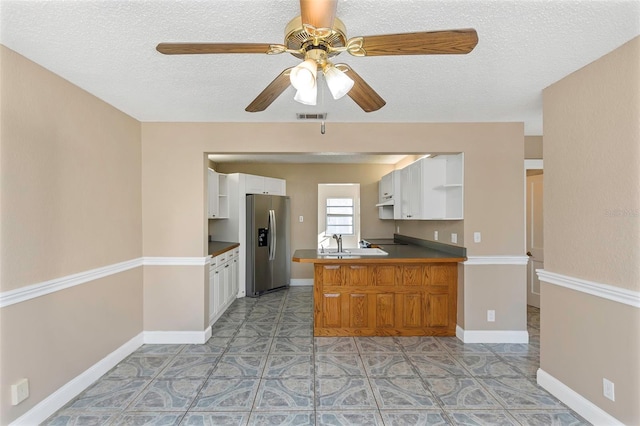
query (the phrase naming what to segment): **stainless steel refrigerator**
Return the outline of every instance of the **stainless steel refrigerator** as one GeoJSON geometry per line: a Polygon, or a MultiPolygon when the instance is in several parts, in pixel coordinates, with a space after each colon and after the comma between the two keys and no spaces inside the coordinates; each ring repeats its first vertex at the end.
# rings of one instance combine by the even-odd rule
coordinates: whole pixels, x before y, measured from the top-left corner
{"type": "Polygon", "coordinates": [[[266,292],[288,287],[290,282],[290,257],[289,238],[290,226],[289,222],[290,214],[290,198],[285,196],[250,194],[246,196],[246,248],[247,252],[246,269],[246,295],[250,297],[256,297],[266,292]]]}

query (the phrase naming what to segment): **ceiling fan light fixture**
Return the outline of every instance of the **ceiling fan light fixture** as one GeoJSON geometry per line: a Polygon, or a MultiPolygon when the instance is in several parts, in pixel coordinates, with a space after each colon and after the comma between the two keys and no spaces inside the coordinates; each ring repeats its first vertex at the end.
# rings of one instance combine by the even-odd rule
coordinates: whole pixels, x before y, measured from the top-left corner
{"type": "Polygon", "coordinates": [[[331,34],[337,9],[337,0],[300,0],[301,20],[305,29],[311,36],[322,37],[327,36],[331,34]]]}
{"type": "Polygon", "coordinates": [[[317,67],[317,62],[312,59],[307,59],[292,69],[290,75],[290,80],[293,87],[300,91],[301,90],[308,90],[316,87],[317,67]]]}
{"type": "Polygon", "coordinates": [[[327,63],[323,70],[327,85],[334,99],[337,100],[343,97],[351,90],[354,85],[354,81],[342,71],[338,69],[331,63],[327,63]]]}
{"type": "Polygon", "coordinates": [[[294,97],[294,100],[302,104],[315,106],[317,102],[317,85],[312,88],[308,89],[298,89],[294,97]]]}

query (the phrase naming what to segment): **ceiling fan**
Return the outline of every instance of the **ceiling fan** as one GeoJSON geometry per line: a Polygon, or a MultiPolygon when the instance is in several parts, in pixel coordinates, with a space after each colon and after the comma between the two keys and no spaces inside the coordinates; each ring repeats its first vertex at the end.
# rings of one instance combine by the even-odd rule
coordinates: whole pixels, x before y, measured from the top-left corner
{"type": "Polygon", "coordinates": [[[336,16],[337,0],[300,0],[301,16],[295,18],[286,26],[284,44],[250,43],[159,43],[156,48],[160,53],[169,55],[182,54],[222,54],[231,53],[248,54],[252,53],[271,54],[289,53],[304,61],[298,65],[284,70],[245,108],[247,112],[263,111],[292,84],[297,91],[294,100],[309,105],[315,105],[317,94],[317,72],[321,71],[335,100],[347,94],[366,112],[377,111],[387,103],[348,65],[343,63],[333,64],[329,59],[345,51],[355,56],[466,54],[472,51],[479,40],[475,29],[462,29],[439,31],[403,33],[347,38],[345,25],[336,16]]]}

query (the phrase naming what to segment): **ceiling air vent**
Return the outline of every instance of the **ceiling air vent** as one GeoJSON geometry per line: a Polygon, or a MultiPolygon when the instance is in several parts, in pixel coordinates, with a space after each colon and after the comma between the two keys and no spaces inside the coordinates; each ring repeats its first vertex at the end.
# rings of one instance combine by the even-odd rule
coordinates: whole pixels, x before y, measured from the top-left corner
{"type": "Polygon", "coordinates": [[[297,113],[296,115],[298,120],[325,120],[327,115],[327,113],[297,113]]]}

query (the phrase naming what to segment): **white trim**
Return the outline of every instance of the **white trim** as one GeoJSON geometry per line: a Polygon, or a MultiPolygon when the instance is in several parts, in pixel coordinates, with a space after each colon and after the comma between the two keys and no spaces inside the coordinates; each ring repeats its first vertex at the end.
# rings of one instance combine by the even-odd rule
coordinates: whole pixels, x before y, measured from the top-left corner
{"type": "Polygon", "coordinates": [[[621,426],[624,424],[618,420],[551,375],[540,368],[537,371],[537,383],[588,421],[595,425],[621,426]]]}
{"type": "Polygon", "coordinates": [[[495,256],[468,256],[466,261],[462,262],[465,265],[527,265],[528,261],[528,256],[507,256],[497,255],[495,256]]]}
{"type": "Polygon", "coordinates": [[[309,278],[305,279],[290,279],[290,285],[291,287],[304,286],[313,286],[314,282],[314,278],[309,278]]]}
{"type": "Polygon", "coordinates": [[[543,169],[543,159],[526,159],[524,160],[524,164],[525,170],[535,169],[533,170],[543,169]]]}
{"type": "Polygon", "coordinates": [[[460,326],[456,326],[456,337],[465,343],[529,343],[529,333],[525,330],[463,330],[460,326]]]}
{"type": "Polygon", "coordinates": [[[106,266],[58,278],[12,290],[0,293],[0,308],[1,308],[42,296],[82,284],[142,266],[142,258],[135,259],[106,266]]]}
{"type": "Polygon", "coordinates": [[[93,269],[57,278],[39,283],[0,293],[0,308],[2,308],[62,290],[126,271],[141,266],[200,266],[205,265],[211,262],[211,256],[204,257],[142,257],[93,269]]]}
{"type": "Polygon", "coordinates": [[[143,262],[144,266],[200,266],[212,263],[211,262],[211,256],[204,257],[143,257],[143,262]]]}
{"type": "Polygon", "coordinates": [[[146,344],[203,344],[211,337],[212,333],[211,327],[207,327],[207,329],[200,331],[143,331],[145,345],[146,344]]]}
{"type": "Polygon", "coordinates": [[[539,268],[536,272],[540,280],[547,283],[567,288],[602,298],[632,306],[640,309],[640,292],[626,289],[605,284],[589,281],[552,272],[539,268]]]}
{"type": "Polygon", "coordinates": [[[143,344],[143,333],[140,333],[73,379],[68,382],[36,405],[23,415],[10,424],[13,425],[30,425],[39,424],[45,420],[87,388],[102,376],[137,349],[143,344]]]}

